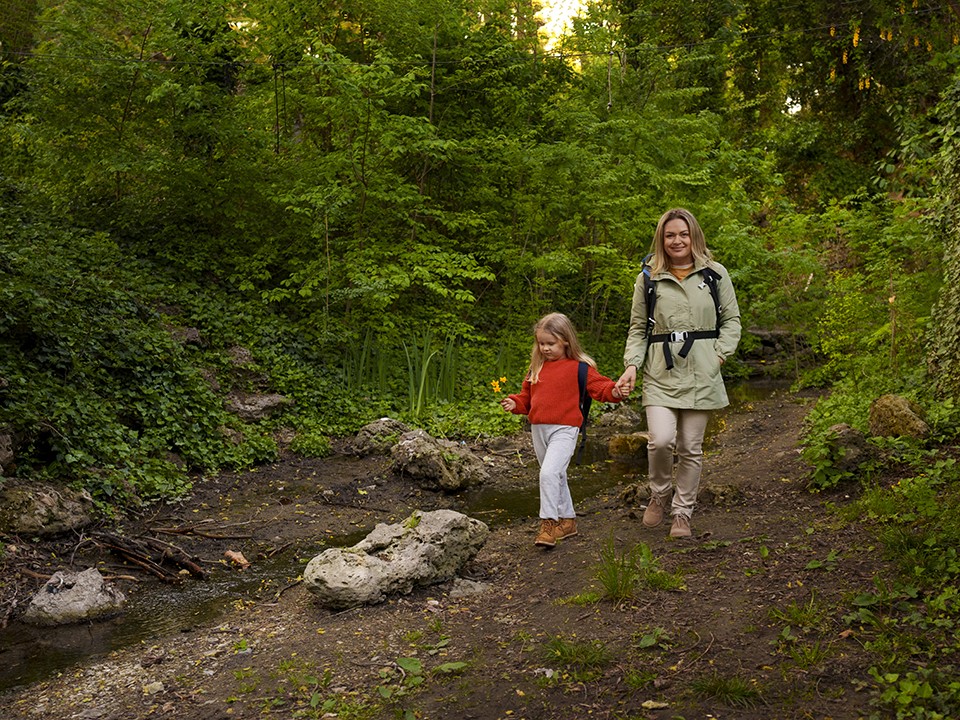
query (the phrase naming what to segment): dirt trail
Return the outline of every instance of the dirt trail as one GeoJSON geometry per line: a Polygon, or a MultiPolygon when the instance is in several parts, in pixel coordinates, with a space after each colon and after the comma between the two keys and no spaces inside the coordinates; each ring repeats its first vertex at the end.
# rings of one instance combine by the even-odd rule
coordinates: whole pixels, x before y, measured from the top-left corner
{"type": "MultiPolygon", "coordinates": [[[[642,509],[630,484],[578,503],[580,534],[547,551],[533,547],[534,520],[499,523],[466,575],[491,587],[481,594],[452,598],[448,583],[379,605],[335,614],[317,607],[300,585],[266,587],[253,598],[234,598],[234,607],[210,627],[201,627],[129,649],[0,696],[0,716],[7,718],[191,718],[320,717],[445,719],[687,718],[812,718],[853,719],[868,715],[867,670],[871,661],[842,620],[844,597],[871,588],[874,574],[885,572],[867,532],[840,521],[828,506],[849,501],[842,495],[812,495],[804,490],[804,468],[796,446],[802,420],[813,398],[781,392],[749,405],[729,419],[705,461],[701,506],[693,520],[694,539],[679,542],[666,537],[668,527],[644,529],[639,520],[642,509]],[[685,590],[641,590],[629,601],[574,602],[570,599],[601,588],[594,575],[602,549],[612,538],[618,554],[645,543],[664,570],[682,576],[685,590]]],[[[413,490],[389,477],[386,460],[337,457],[321,460],[292,460],[206,485],[187,503],[166,509],[150,523],[183,527],[210,519],[221,525],[245,522],[252,536],[239,548],[252,560],[276,548],[403,518],[412,508],[456,507],[456,499],[413,490]]],[[[495,455],[495,482],[536,487],[536,469],[527,446],[495,455]]],[[[223,541],[183,536],[191,551],[209,559],[223,554],[223,541]]]]}

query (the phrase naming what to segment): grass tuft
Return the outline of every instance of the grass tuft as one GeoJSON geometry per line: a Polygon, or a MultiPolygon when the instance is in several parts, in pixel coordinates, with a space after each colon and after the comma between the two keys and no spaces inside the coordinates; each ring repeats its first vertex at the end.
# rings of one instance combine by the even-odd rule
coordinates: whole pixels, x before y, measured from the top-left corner
{"type": "Polygon", "coordinates": [[[691,688],[698,698],[718,701],[730,707],[743,708],[750,708],[756,706],[762,699],[760,690],[755,684],[736,675],[729,677],[722,676],[717,672],[696,679],[691,683],[691,688]]]}

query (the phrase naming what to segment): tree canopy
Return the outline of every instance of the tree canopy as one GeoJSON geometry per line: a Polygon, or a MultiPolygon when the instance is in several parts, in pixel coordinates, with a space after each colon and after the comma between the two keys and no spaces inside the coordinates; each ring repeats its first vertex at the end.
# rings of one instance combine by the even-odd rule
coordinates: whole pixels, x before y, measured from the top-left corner
{"type": "MultiPolygon", "coordinates": [[[[953,118],[960,17],[953,3],[713,1],[692,6],[668,0],[600,0],[585,4],[565,35],[545,43],[535,2],[370,0],[217,3],[195,0],[40,0],[6,5],[0,16],[3,190],[5,198],[3,342],[11,346],[1,376],[41,387],[49,379],[105,360],[72,319],[103,310],[111,327],[132,317],[160,333],[165,326],[196,326],[208,344],[181,352],[184,370],[223,361],[216,353],[232,343],[256,346],[269,381],[303,397],[295,421],[319,434],[348,429],[373,411],[420,412],[412,386],[430,379],[434,421],[452,434],[470,425],[445,403],[478,403],[486,375],[522,372],[530,325],[546,311],[566,311],[615,375],[635,277],[661,212],[686,205],[700,218],[716,256],[733,271],[747,327],[778,328],[806,337],[829,361],[819,377],[869,377],[873,386],[923,387],[923,344],[904,341],[926,332],[943,273],[955,278],[955,203],[953,118]],[[74,285],[80,258],[88,291],[73,296],[56,288],[74,285]],[[42,268],[26,261],[25,247],[46,252],[42,268]]],[[[938,303],[934,360],[947,369],[956,353],[957,304],[947,288],[938,303]]],[[[5,405],[2,421],[27,437],[70,438],[74,432],[23,411],[25,398],[5,405]]],[[[130,422],[122,399],[112,396],[120,435],[148,421],[130,422]]],[[[134,351],[120,364],[135,374],[145,368],[134,351]]],[[[944,381],[940,391],[956,397],[957,383],[944,381]]]]}

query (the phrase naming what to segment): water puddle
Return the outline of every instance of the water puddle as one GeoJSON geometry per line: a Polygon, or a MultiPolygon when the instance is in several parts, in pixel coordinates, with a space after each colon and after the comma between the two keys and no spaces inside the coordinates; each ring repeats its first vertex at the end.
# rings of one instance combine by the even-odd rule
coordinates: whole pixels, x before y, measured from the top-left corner
{"type": "MultiPolygon", "coordinates": [[[[214,624],[226,609],[247,599],[264,597],[265,592],[276,592],[299,575],[307,561],[327,547],[352,545],[364,537],[365,530],[350,535],[326,540],[314,546],[303,546],[257,562],[243,573],[220,574],[208,581],[187,583],[182,586],[157,586],[146,592],[132,593],[123,616],[110,621],[57,628],[36,628],[15,622],[0,632],[0,691],[53,676],[84,660],[104,656],[115,650],[140,644],[146,648],[167,636],[214,624]]],[[[580,464],[570,466],[570,480],[576,502],[598,495],[622,482],[643,478],[646,462],[628,464],[611,459],[606,450],[605,433],[593,427],[580,464]]],[[[535,518],[538,513],[539,498],[535,487],[505,490],[483,489],[463,497],[463,512],[484,521],[493,527],[518,519],[535,518]]],[[[722,412],[714,413],[707,430],[706,447],[731,415],[751,402],[765,398],[787,385],[773,382],[748,382],[728,388],[732,406],[722,412]]]]}

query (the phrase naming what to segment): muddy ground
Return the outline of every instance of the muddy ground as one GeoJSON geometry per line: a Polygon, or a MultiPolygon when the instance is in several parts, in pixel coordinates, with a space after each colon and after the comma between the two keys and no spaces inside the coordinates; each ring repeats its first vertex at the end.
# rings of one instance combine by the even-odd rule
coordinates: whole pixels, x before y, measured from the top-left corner
{"type": "MultiPolygon", "coordinates": [[[[288,557],[289,571],[220,601],[226,608],[219,616],[63,670],[55,676],[0,694],[0,718],[194,719],[275,717],[540,719],[593,718],[853,719],[870,715],[869,656],[842,617],[855,593],[872,589],[874,576],[887,572],[868,530],[840,519],[835,509],[852,501],[845,494],[810,495],[796,442],[813,396],[778,391],[730,416],[714,439],[705,462],[702,493],[690,540],[668,539],[668,525],[646,530],[640,523],[643,500],[629,471],[612,488],[586,499],[578,498],[578,483],[605,469],[603,464],[570,469],[581,533],[548,551],[534,546],[535,518],[481,517],[493,527],[490,539],[463,575],[488,587],[478,594],[451,597],[452,583],[433,586],[376,606],[335,613],[319,608],[295,577],[324,537],[361,536],[376,523],[400,521],[415,509],[458,508],[459,498],[416,489],[391,474],[387,457],[357,458],[340,454],[316,460],[289,458],[249,473],[223,476],[197,486],[192,498],[124,524],[126,534],[156,532],[201,559],[213,575],[251,573],[261,564],[288,557]],[[603,549],[612,543],[618,556],[642,543],[649,547],[661,568],[682,578],[681,590],[639,589],[631,600],[589,602],[588,593],[602,591],[596,572],[603,549]],[[225,550],[240,551],[254,566],[243,572],[223,558],[225,550]]],[[[70,561],[79,569],[98,562],[105,574],[138,576],[136,581],[116,580],[127,594],[157,593],[159,585],[86,542],[36,551],[29,569],[40,575],[70,561]]],[[[492,487],[536,493],[536,463],[526,434],[512,441],[474,448],[490,465],[492,487]]],[[[23,586],[40,587],[42,580],[22,577],[23,586]]]]}

